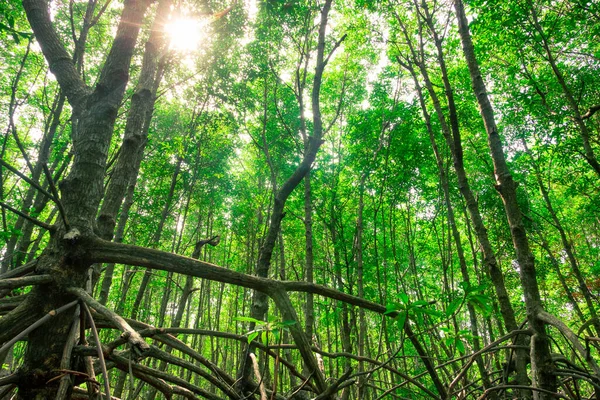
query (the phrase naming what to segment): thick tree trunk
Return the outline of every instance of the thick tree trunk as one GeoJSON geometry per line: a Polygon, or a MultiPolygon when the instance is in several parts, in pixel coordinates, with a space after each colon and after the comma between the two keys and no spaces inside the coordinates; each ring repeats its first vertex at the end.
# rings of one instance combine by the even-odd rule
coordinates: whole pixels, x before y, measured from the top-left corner
{"type": "Polygon", "coordinates": [[[150,32],[150,37],[146,43],[139,80],[132,98],[125,127],[123,142],[109,182],[97,220],[98,234],[102,239],[111,240],[115,229],[117,215],[130,184],[135,183],[147,141],[148,132],[156,98],[156,93],[161,80],[163,71],[159,66],[159,62],[164,46],[164,34],[162,27],[167,19],[171,4],[171,0],[160,0],[150,32]]]}
{"type": "MultiPolygon", "coordinates": [[[[141,23],[148,4],[144,1],[133,0],[126,2],[113,44],[94,91],[87,88],[62,44],[51,23],[47,2],[40,0],[24,0],[23,4],[30,24],[52,71],[78,118],[77,128],[73,134],[74,161],[68,177],[61,182],[63,213],[68,226],[61,224],[37,263],[37,273],[48,273],[55,278],[55,284],[35,286],[28,297],[31,315],[41,317],[42,313],[58,308],[73,300],[73,295],[67,293],[66,287],[85,288],[88,277],[88,270],[91,264],[85,255],[78,252],[78,245],[93,236],[93,222],[102,196],[105,168],[113,127],[129,76],[128,71],[141,23]]],[[[53,384],[46,384],[61,368],[60,362],[72,320],[72,313],[66,311],[30,333],[19,382],[19,398],[26,399],[53,398],[58,387],[58,380],[53,384]]]]}

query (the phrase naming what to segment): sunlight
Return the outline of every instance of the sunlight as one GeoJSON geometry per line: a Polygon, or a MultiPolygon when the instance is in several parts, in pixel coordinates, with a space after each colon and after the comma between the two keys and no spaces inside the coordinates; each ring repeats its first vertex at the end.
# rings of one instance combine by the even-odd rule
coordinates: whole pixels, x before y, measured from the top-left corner
{"type": "Polygon", "coordinates": [[[209,23],[209,19],[195,19],[182,17],[174,20],[165,25],[165,30],[170,40],[170,49],[180,52],[189,52],[197,50],[200,44],[201,40],[205,38],[207,34],[207,27],[209,23]]]}

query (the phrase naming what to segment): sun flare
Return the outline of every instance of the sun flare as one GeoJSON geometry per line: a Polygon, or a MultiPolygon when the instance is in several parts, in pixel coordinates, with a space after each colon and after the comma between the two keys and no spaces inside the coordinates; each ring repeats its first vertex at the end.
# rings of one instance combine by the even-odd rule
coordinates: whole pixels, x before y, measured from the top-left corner
{"type": "Polygon", "coordinates": [[[165,25],[165,30],[169,38],[170,44],[170,48],[176,51],[183,52],[190,52],[196,50],[206,35],[207,21],[202,19],[182,18],[178,18],[165,25]]]}

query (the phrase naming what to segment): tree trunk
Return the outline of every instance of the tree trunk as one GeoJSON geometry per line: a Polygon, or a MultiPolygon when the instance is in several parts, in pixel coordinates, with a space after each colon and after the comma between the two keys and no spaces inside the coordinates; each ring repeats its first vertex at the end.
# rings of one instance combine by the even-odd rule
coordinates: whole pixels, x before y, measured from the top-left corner
{"type": "MultiPolygon", "coordinates": [[[[359,186],[359,198],[356,225],[355,250],[357,283],[357,293],[359,298],[365,298],[364,284],[365,278],[364,274],[363,251],[363,232],[364,190],[366,174],[363,174],[359,186]]],[[[365,311],[362,309],[358,309],[358,335],[357,346],[359,358],[366,356],[365,351],[365,346],[367,331],[365,311]]],[[[367,390],[364,373],[365,367],[362,359],[358,364],[358,373],[360,374],[358,384],[358,398],[363,399],[367,399],[367,390]]]]}
{"type": "MultiPolygon", "coordinates": [[[[533,386],[552,392],[556,392],[557,384],[549,348],[549,340],[545,330],[545,324],[540,318],[540,314],[543,310],[536,274],[534,257],[529,246],[529,242],[525,228],[522,221],[521,211],[517,202],[517,185],[513,179],[507,164],[496,123],[493,109],[489,100],[476,57],[462,0],[455,0],[454,4],[458,20],[459,31],[466,61],[469,69],[473,90],[478,102],[481,114],[488,137],[488,143],[494,166],[494,171],[497,183],[496,188],[502,198],[511,233],[516,254],[527,313],[527,317],[530,328],[533,332],[531,340],[531,349],[532,377],[533,386]]],[[[544,392],[535,392],[533,398],[548,399],[554,397],[544,392]]]]}
{"type": "MultiPolygon", "coordinates": [[[[448,105],[451,124],[449,128],[439,99],[432,83],[425,65],[421,62],[413,46],[409,43],[412,60],[418,67],[424,80],[426,89],[430,95],[441,126],[442,132],[452,156],[454,169],[457,177],[459,190],[464,198],[477,238],[481,246],[484,258],[483,262],[487,268],[494,287],[506,329],[509,333],[519,329],[506,287],[502,271],[499,266],[480,212],[478,203],[470,186],[464,166],[462,142],[459,127],[457,113],[452,90],[447,73],[440,40],[437,36],[436,30],[432,28],[437,51],[437,58],[442,74],[448,105]]],[[[526,367],[527,361],[526,353],[522,350],[516,352],[517,356],[516,364],[517,382],[526,386],[528,382],[526,367]]],[[[399,60],[405,68],[411,71],[413,67],[408,63],[404,64],[399,60]]],[[[524,338],[519,337],[520,344],[524,344],[524,338]]],[[[409,40],[407,32],[403,27],[405,37],[409,40]]],[[[529,393],[520,393],[525,397],[529,393]]],[[[415,80],[415,73],[411,72],[415,80]]],[[[423,51],[421,42],[421,52],[423,51]]]]}
{"type": "MultiPolygon", "coordinates": [[[[326,0],[321,11],[315,73],[312,92],[313,136],[309,138],[309,143],[301,162],[292,174],[279,189],[273,200],[273,209],[271,213],[268,230],[260,250],[256,270],[256,276],[261,277],[268,277],[273,252],[284,215],[284,207],[289,196],[310,170],[311,166],[322,143],[323,127],[320,105],[320,93],[323,74],[327,61],[325,57],[325,32],[332,0],[326,0]]],[[[257,320],[264,320],[268,307],[268,297],[264,292],[255,291],[252,298],[251,317],[257,320]]],[[[239,385],[242,392],[246,389],[251,364],[248,358],[248,352],[254,351],[251,343],[245,352],[240,370],[242,378],[239,385]]],[[[313,355],[305,354],[312,357],[310,368],[319,390],[325,390],[325,381],[313,355]]],[[[300,340],[296,335],[301,334],[292,326],[291,332],[295,340],[300,340]]],[[[285,304],[286,300],[278,296],[278,300],[285,304]]],[[[254,329],[254,324],[250,324],[250,330],[254,329]]]]}
{"type": "Polygon", "coordinates": [[[525,140],[521,140],[526,151],[530,156],[536,179],[547,209],[550,214],[554,226],[559,233],[562,244],[573,273],[578,283],[579,289],[584,299],[591,317],[592,323],[596,331],[596,336],[600,335],[600,324],[592,296],[579,267],[579,263],[575,257],[574,249],[571,241],[568,239],[567,234],[552,204],[548,190],[542,180],[541,172],[538,165],[530,151],[525,140]]]}
{"type": "MultiPolygon", "coordinates": [[[[94,236],[93,221],[103,194],[103,185],[106,162],[114,124],[129,76],[128,72],[133,52],[144,14],[148,4],[143,1],[130,0],[125,5],[114,41],[95,88],[91,90],[84,83],[51,24],[47,3],[40,0],[24,0],[23,4],[30,24],[52,71],[77,116],[77,128],[73,134],[74,161],[68,177],[61,182],[63,218],[68,225],[60,224],[37,263],[37,272],[49,274],[56,277],[56,284],[35,286],[28,297],[29,301],[19,307],[33,310],[34,317],[40,317],[43,313],[60,307],[73,300],[73,295],[67,293],[66,287],[85,288],[90,264],[86,256],[77,253],[78,244],[94,236]]],[[[19,384],[19,398],[26,399],[54,398],[58,386],[58,380],[53,384],[46,384],[57,372],[72,320],[72,313],[66,312],[58,315],[41,328],[30,332],[19,384]]]]}
{"type": "MultiPolygon", "coordinates": [[[[415,81],[417,93],[424,117],[426,126],[438,168],[442,190],[446,207],[447,219],[455,245],[462,278],[465,283],[470,286],[470,278],[460,235],[457,226],[453,206],[451,202],[449,185],[443,160],[438,148],[433,130],[431,124],[431,120],[423,98],[421,88],[416,78],[415,81]]],[[[473,349],[475,353],[479,352],[481,348],[479,337],[477,316],[474,308],[471,303],[467,303],[467,308],[469,316],[471,333],[473,337],[473,349]]],[[[481,355],[475,358],[481,376],[484,390],[490,387],[490,380],[481,355]]],[[[490,399],[497,399],[495,391],[489,394],[490,399]]]]}

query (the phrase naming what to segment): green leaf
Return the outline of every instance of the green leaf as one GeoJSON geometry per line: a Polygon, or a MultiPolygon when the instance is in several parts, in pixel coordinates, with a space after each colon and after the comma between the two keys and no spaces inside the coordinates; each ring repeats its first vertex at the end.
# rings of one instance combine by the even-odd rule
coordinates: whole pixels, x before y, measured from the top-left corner
{"type": "Polygon", "coordinates": [[[450,346],[455,342],[455,338],[451,336],[449,336],[444,339],[446,346],[450,346]]]}
{"type": "Polygon", "coordinates": [[[252,333],[248,334],[248,343],[252,342],[258,335],[259,333],[259,331],[253,331],[252,333]]]}
{"type": "Polygon", "coordinates": [[[446,310],[446,316],[450,317],[451,316],[460,308],[463,302],[463,298],[456,298],[449,304],[446,310]]]}
{"type": "Polygon", "coordinates": [[[262,343],[266,346],[268,345],[268,331],[264,330],[263,330],[261,334],[261,339],[262,343]]]}
{"type": "Polygon", "coordinates": [[[293,320],[289,320],[287,321],[283,321],[281,322],[281,326],[291,326],[296,324],[297,322],[293,320]]]}
{"type": "Polygon", "coordinates": [[[407,313],[405,310],[404,312],[400,312],[396,318],[399,330],[403,330],[406,322],[407,317],[407,313]]]}
{"type": "Polygon", "coordinates": [[[435,309],[431,308],[424,308],[423,307],[422,312],[435,318],[441,318],[444,314],[441,312],[435,309]]]}
{"type": "Polygon", "coordinates": [[[457,339],[455,343],[456,345],[457,350],[462,354],[460,355],[464,355],[466,351],[465,346],[463,341],[459,339],[457,339]]]}
{"type": "Polygon", "coordinates": [[[386,306],[386,310],[384,313],[384,315],[388,315],[400,311],[398,310],[402,310],[404,307],[396,303],[391,303],[386,306]]]}
{"type": "Polygon", "coordinates": [[[278,328],[271,331],[275,340],[276,343],[279,343],[280,337],[281,337],[280,332],[281,332],[279,328],[278,328]]]}
{"type": "Polygon", "coordinates": [[[399,296],[401,302],[405,305],[407,305],[409,301],[409,296],[405,293],[400,293],[399,296]]]}
{"type": "Polygon", "coordinates": [[[480,312],[485,316],[489,316],[492,312],[491,299],[485,295],[476,294],[469,296],[469,303],[472,305],[480,312]]]}
{"type": "Polygon", "coordinates": [[[410,307],[423,307],[428,305],[429,303],[428,301],[422,300],[418,300],[410,304],[410,307]]]}
{"type": "Polygon", "coordinates": [[[420,311],[414,313],[415,318],[416,316],[416,321],[418,325],[419,326],[423,326],[425,325],[425,321],[423,317],[424,314],[423,314],[421,310],[418,310],[420,311]]]}

